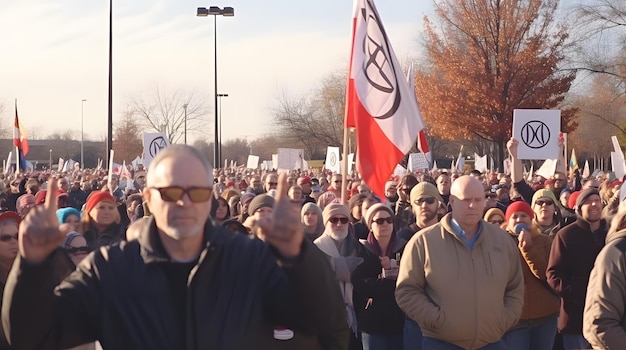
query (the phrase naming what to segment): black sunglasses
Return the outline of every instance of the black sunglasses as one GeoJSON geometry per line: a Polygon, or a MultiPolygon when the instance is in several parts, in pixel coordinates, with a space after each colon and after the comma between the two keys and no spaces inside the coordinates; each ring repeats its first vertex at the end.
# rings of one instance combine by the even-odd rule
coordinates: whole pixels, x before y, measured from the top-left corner
{"type": "Polygon", "coordinates": [[[193,187],[185,188],[177,186],[170,186],[168,187],[150,187],[150,189],[154,189],[160,192],[161,197],[164,201],[171,202],[175,202],[182,199],[185,193],[186,193],[191,201],[195,203],[204,202],[208,201],[211,197],[213,192],[213,188],[205,187],[193,187]]]}
{"type": "Polygon", "coordinates": [[[386,223],[391,224],[395,221],[394,220],[392,217],[387,217],[385,218],[378,218],[373,220],[376,224],[381,225],[386,222],[386,223]]]}
{"type": "Polygon", "coordinates": [[[413,202],[418,205],[422,205],[425,201],[428,204],[434,204],[436,200],[434,197],[422,197],[424,198],[419,198],[413,202]]]}
{"type": "Polygon", "coordinates": [[[554,204],[555,203],[551,200],[540,199],[535,202],[536,205],[541,206],[545,204],[545,205],[549,206],[554,204]]]}
{"type": "Polygon", "coordinates": [[[348,218],[344,217],[332,217],[328,220],[333,224],[338,224],[336,223],[341,222],[341,224],[347,224],[349,220],[348,218]]]}
{"type": "Polygon", "coordinates": [[[17,241],[18,239],[18,233],[11,235],[10,234],[6,234],[0,235],[0,241],[4,242],[8,242],[12,240],[13,239],[17,241]]]}
{"type": "Polygon", "coordinates": [[[86,246],[81,246],[83,247],[75,247],[65,248],[65,251],[69,253],[70,254],[85,253],[89,253],[92,251],[90,247],[86,246]]]}

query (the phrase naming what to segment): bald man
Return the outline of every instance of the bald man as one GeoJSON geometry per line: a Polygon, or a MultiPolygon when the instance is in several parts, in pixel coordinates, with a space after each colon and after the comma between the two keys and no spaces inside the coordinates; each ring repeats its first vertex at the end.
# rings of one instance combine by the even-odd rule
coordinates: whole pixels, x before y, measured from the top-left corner
{"type": "Polygon", "coordinates": [[[407,244],[402,256],[396,291],[396,301],[409,318],[417,321],[423,333],[423,349],[506,349],[502,338],[506,331],[516,324],[522,310],[524,293],[523,276],[515,242],[504,232],[492,225],[485,225],[482,219],[485,198],[482,183],[471,176],[461,176],[452,184],[449,201],[452,211],[442,218],[440,222],[416,233],[407,244]]]}

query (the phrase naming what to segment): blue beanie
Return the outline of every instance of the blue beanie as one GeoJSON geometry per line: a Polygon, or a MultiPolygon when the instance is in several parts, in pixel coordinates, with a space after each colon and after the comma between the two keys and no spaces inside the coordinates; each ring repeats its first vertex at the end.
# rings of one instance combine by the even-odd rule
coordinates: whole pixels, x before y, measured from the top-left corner
{"type": "Polygon", "coordinates": [[[81,215],[79,211],[76,209],[72,207],[65,207],[67,208],[62,208],[57,210],[56,213],[58,220],[60,224],[65,223],[66,220],[69,215],[73,214],[77,216],[80,220],[81,215]]]}

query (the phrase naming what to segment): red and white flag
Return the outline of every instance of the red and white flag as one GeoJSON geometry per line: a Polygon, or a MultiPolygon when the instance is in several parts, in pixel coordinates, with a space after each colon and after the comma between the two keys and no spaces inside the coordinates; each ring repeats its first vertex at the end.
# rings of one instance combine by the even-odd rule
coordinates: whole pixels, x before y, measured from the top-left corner
{"type": "Polygon", "coordinates": [[[357,144],[357,152],[356,166],[363,179],[378,196],[384,196],[384,186],[392,174],[395,167],[411,148],[419,132],[423,127],[423,122],[415,116],[420,114],[414,94],[410,89],[394,52],[390,44],[379,15],[372,0],[355,0],[352,40],[352,45],[346,103],[346,127],[356,128],[357,144]]]}
{"type": "Polygon", "coordinates": [[[26,156],[29,152],[29,146],[25,129],[21,127],[18,116],[17,105],[17,100],[15,103],[15,116],[13,136],[13,140],[14,144],[18,149],[21,152],[22,156],[26,156]]]}
{"type": "MultiPolygon", "coordinates": [[[[429,167],[432,165],[432,155],[429,148],[424,127],[418,132],[417,143],[418,149],[423,153],[426,160],[428,161],[429,167]]],[[[407,79],[409,87],[417,101],[417,98],[415,94],[415,77],[413,64],[411,64],[407,73],[407,79]]],[[[425,127],[425,123],[421,114],[418,108],[418,113],[415,117],[419,119],[423,126],[425,127]]]]}

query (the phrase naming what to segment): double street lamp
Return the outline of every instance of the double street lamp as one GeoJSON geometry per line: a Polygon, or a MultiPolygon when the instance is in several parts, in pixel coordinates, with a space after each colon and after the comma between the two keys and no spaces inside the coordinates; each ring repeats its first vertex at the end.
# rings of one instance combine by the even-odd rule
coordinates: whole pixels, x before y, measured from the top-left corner
{"type": "Polygon", "coordinates": [[[218,81],[217,76],[217,20],[217,16],[221,16],[230,17],[234,16],[234,7],[225,7],[222,9],[216,6],[210,6],[209,8],[201,7],[197,8],[197,17],[205,17],[210,15],[214,16],[214,101],[215,111],[214,154],[214,166],[217,168],[221,167],[221,160],[219,152],[219,146],[221,141],[219,137],[218,110],[218,92],[217,85],[218,81]]]}

